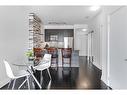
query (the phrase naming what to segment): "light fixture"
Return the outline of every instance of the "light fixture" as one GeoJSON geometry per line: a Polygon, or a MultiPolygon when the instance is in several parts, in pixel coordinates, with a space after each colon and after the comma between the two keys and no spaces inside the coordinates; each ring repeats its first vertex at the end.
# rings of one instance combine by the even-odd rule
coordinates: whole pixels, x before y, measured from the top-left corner
{"type": "Polygon", "coordinates": [[[95,11],[101,8],[100,7],[100,6],[91,6],[90,9],[91,11],[95,11]]]}
{"type": "Polygon", "coordinates": [[[82,31],[86,31],[88,30],[84,28],[83,30],[82,28],[82,31]]]}

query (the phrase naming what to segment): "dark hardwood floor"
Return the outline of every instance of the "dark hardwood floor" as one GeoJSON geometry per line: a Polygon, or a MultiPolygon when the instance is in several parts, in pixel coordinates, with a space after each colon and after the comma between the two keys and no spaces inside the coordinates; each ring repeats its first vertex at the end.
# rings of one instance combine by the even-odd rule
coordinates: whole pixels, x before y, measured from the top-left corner
{"type": "MultiPolygon", "coordinates": [[[[108,89],[108,85],[107,87],[101,80],[101,70],[100,70],[90,63],[87,62],[86,57],[80,57],[79,59],[80,67],[70,67],[72,68],[67,67],[61,68],[63,67],[55,68],[50,68],[51,75],[52,79],[51,84],[49,84],[49,77],[45,69],[43,72],[43,74],[42,72],[44,78],[43,79],[42,87],[44,87],[41,89],[47,89],[48,85],[50,88],[48,89],[108,89]]],[[[37,79],[40,80],[38,76],[40,76],[40,72],[38,71],[36,71],[35,76],[37,76],[37,79]]],[[[6,89],[7,87],[7,85],[2,88],[0,89],[6,89]]],[[[38,88],[35,84],[35,87],[32,89],[38,89],[38,88]]]]}

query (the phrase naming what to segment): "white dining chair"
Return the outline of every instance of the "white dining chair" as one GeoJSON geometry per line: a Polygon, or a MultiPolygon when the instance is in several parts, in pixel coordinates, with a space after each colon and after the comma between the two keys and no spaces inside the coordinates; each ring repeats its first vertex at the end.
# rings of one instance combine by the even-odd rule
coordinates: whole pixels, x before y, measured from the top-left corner
{"type": "MultiPolygon", "coordinates": [[[[33,67],[35,70],[41,71],[40,76],[40,84],[42,84],[42,78],[43,80],[42,72],[43,70],[47,70],[50,80],[49,84],[50,82],[51,84],[51,78],[52,80],[51,75],[49,69],[49,68],[51,65],[51,54],[45,54],[43,58],[37,66],[33,67]]],[[[49,87],[48,86],[48,88],[49,88],[49,87]]]]}
{"type": "Polygon", "coordinates": [[[6,60],[3,60],[5,67],[7,76],[11,79],[10,80],[8,87],[8,89],[10,85],[12,80],[14,80],[13,83],[12,89],[14,89],[15,84],[16,80],[17,79],[22,77],[26,77],[26,78],[18,88],[19,89],[23,86],[25,82],[27,82],[28,88],[29,89],[30,89],[29,78],[31,75],[41,90],[41,86],[38,82],[36,78],[35,78],[30,70],[26,71],[27,70],[21,70],[15,73],[13,73],[11,68],[9,64],[6,60]]]}

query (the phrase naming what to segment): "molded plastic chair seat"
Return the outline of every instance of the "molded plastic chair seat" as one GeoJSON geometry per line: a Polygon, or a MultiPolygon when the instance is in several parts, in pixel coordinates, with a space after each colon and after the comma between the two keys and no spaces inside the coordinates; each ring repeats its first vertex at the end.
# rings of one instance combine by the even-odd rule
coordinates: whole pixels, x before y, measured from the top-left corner
{"type": "Polygon", "coordinates": [[[44,65],[35,66],[34,69],[39,70],[43,70],[48,68],[50,67],[46,64],[42,64],[44,65]]]}
{"type": "Polygon", "coordinates": [[[30,75],[30,73],[28,73],[28,72],[24,70],[19,70],[21,71],[15,72],[14,73],[15,78],[19,78],[24,77],[30,75]]]}

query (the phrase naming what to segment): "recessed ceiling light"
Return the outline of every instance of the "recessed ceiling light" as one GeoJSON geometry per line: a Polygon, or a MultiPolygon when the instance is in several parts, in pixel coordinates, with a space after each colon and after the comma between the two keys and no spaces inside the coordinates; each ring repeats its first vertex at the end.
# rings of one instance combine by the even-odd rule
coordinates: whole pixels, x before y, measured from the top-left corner
{"type": "Polygon", "coordinates": [[[95,11],[101,8],[100,7],[100,6],[91,6],[90,9],[91,11],[95,11]]]}
{"type": "Polygon", "coordinates": [[[82,28],[82,31],[86,31],[88,30],[84,28],[83,30],[82,28]]]}

